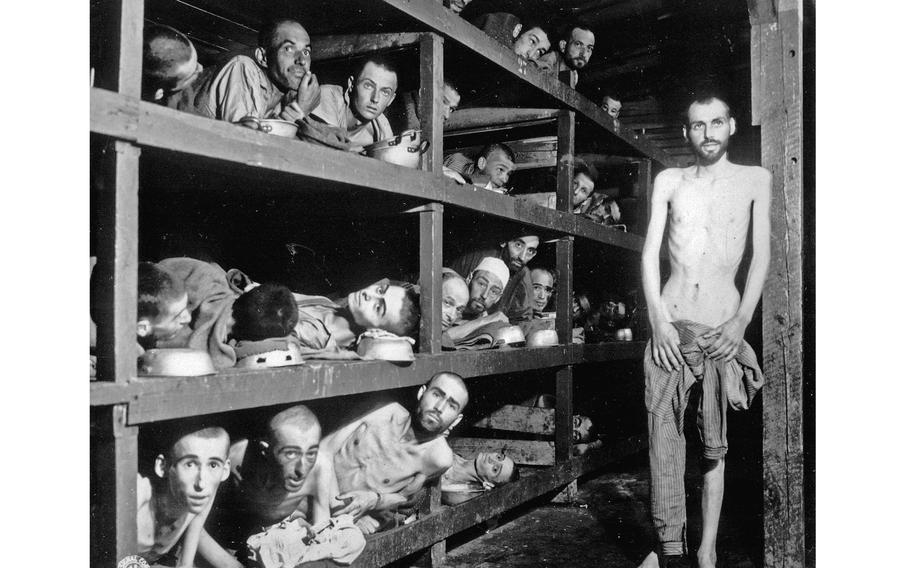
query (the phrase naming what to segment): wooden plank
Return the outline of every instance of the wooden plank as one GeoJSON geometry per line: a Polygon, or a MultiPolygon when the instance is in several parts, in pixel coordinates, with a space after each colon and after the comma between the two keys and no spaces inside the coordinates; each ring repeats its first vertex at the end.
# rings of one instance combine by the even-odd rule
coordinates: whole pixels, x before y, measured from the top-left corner
{"type": "Polygon", "coordinates": [[[475,427],[511,431],[543,435],[553,435],[555,431],[555,417],[556,413],[554,409],[515,405],[505,405],[472,424],[475,427]]]}
{"type": "Polygon", "coordinates": [[[463,186],[449,179],[317,145],[276,137],[232,124],[200,117],[118,95],[109,91],[93,89],[91,95],[91,128],[93,132],[187,155],[200,156],[262,171],[274,171],[300,176],[301,180],[348,189],[352,186],[435,201],[545,229],[578,235],[611,246],[640,251],[643,243],[642,237],[609,229],[586,219],[471,186],[463,186]]]}
{"type": "Polygon", "coordinates": [[[116,566],[119,560],[136,552],[137,531],[136,518],[136,481],[138,458],[138,447],[137,442],[138,428],[126,426],[127,405],[118,405],[109,407],[93,409],[90,442],[91,453],[90,494],[91,512],[90,516],[91,566],[116,566]]]}
{"type": "Polygon", "coordinates": [[[439,512],[412,524],[368,537],[366,548],[353,564],[351,568],[362,568],[383,566],[452,535],[499,515],[506,511],[564,486],[580,476],[597,470],[610,463],[644,450],[647,446],[642,437],[632,437],[602,450],[593,451],[552,467],[537,471],[522,471],[520,480],[499,487],[479,497],[454,506],[445,506],[439,512]]]}
{"type": "Polygon", "coordinates": [[[416,3],[410,0],[380,0],[384,3],[420,22],[449,39],[469,49],[515,77],[539,89],[556,101],[581,114],[616,136],[634,149],[657,160],[668,167],[676,165],[676,161],[646,140],[633,137],[629,133],[618,131],[614,128],[612,117],[592,102],[550,74],[539,71],[488,36],[483,31],[460,18],[454,17],[442,6],[431,2],[416,3]]]}
{"type": "Polygon", "coordinates": [[[429,210],[425,210],[420,213],[420,265],[421,313],[419,337],[420,353],[438,353],[442,352],[441,336],[442,288],[443,205],[431,202],[429,210]]]}
{"type": "Polygon", "coordinates": [[[573,319],[572,312],[572,295],[574,287],[574,276],[573,272],[574,242],[572,237],[563,237],[556,242],[556,267],[557,271],[556,302],[556,329],[560,344],[570,344],[572,340],[573,319]]]}
{"type": "Polygon", "coordinates": [[[557,370],[555,392],[556,396],[555,445],[555,456],[558,463],[566,462],[572,456],[573,434],[573,370],[571,365],[557,370]]]}
{"type": "Polygon", "coordinates": [[[762,127],[762,164],[772,172],[771,233],[771,263],[762,301],[763,347],[763,363],[766,381],[763,397],[763,447],[765,567],[805,566],[805,540],[803,474],[803,361],[802,188],[802,17],[799,4],[790,4],[775,13],[773,20],[768,21],[773,5],[769,2],[752,2],[750,8],[753,24],[753,38],[758,39],[758,54],[753,53],[753,62],[760,62],[757,106],[762,127]]]}
{"type": "Polygon", "coordinates": [[[534,125],[554,121],[560,112],[556,109],[524,108],[477,107],[475,108],[460,109],[453,112],[445,125],[446,134],[465,134],[464,130],[483,129],[506,126],[510,128],[526,126],[530,123],[534,125]]]}
{"type": "Polygon", "coordinates": [[[456,454],[463,456],[474,456],[480,452],[503,452],[520,465],[552,465],[556,463],[555,452],[555,442],[551,441],[495,439],[465,437],[449,438],[449,445],[456,454]]]}
{"type": "Polygon", "coordinates": [[[634,195],[638,199],[637,218],[634,223],[636,233],[641,234],[647,233],[646,232],[650,216],[652,191],[653,187],[652,160],[646,159],[639,161],[634,195]]]}
{"type": "Polygon", "coordinates": [[[103,28],[97,37],[100,42],[101,59],[95,77],[94,85],[137,98],[141,96],[142,38],[144,7],[144,0],[112,0],[98,5],[98,9],[103,10],[100,21],[103,28]]]}
{"type": "Polygon", "coordinates": [[[556,195],[557,199],[556,210],[571,213],[573,208],[572,202],[573,188],[574,166],[573,162],[575,145],[575,113],[571,111],[561,111],[558,116],[557,135],[557,152],[558,158],[556,195]]]}
{"type": "Polygon", "coordinates": [[[444,57],[442,37],[436,34],[424,34],[420,40],[419,47],[420,83],[419,112],[423,140],[429,140],[429,150],[421,156],[421,168],[425,171],[432,172],[439,176],[442,176],[443,158],[443,93],[444,75],[443,69],[444,57]]]}
{"type": "Polygon", "coordinates": [[[104,167],[105,190],[100,199],[106,200],[99,212],[98,243],[98,264],[94,270],[108,278],[96,277],[101,305],[111,308],[102,312],[98,322],[97,349],[97,375],[99,380],[125,382],[136,375],[136,346],[138,245],[135,234],[138,224],[139,148],[123,141],[114,140],[107,146],[104,167]]]}
{"type": "Polygon", "coordinates": [[[399,33],[361,34],[321,36],[311,37],[312,62],[344,58],[384,50],[409,47],[417,43],[428,34],[410,32],[399,33]]]}

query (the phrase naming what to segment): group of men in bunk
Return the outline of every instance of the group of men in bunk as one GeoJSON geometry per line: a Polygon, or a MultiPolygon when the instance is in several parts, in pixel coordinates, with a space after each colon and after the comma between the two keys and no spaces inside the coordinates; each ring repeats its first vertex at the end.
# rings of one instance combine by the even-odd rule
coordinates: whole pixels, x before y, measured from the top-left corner
{"type": "MultiPolygon", "coordinates": [[[[439,372],[420,388],[413,411],[392,403],[364,413],[323,437],[317,417],[303,405],[286,409],[269,418],[262,438],[234,440],[219,426],[184,423],[159,431],[152,471],[138,479],[139,552],[151,560],[163,556],[180,541],[177,564],[190,566],[197,552],[214,566],[238,566],[239,549],[264,567],[320,558],[349,562],[364,546],[363,536],[394,522],[391,512],[411,502],[429,478],[502,484],[518,475],[514,463],[503,455],[479,454],[473,460],[455,457],[444,438],[461,418],[469,393],[459,375],[439,372]]],[[[765,169],[732,164],[726,150],[736,125],[727,102],[715,96],[700,96],[689,105],[683,131],[696,157],[695,166],[663,170],[655,180],[651,217],[642,260],[643,283],[652,333],[645,359],[646,403],[649,419],[652,509],[658,543],[641,566],[686,566],[683,417],[692,387],[698,387],[699,428],[704,444],[703,536],[696,557],[699,567],[714,567],[717,529],[722,502],[727,408],[746,409],[764,382],[754,352],[742,338],[761,294],[769,259],[770,174],[765,169]],[[753,256],[742,296],[733,282],[743,256],[751,223],[753,256]],[[661,291],[659,251],[665,228],[669,231],[670,278],[661,291]]],[[[320,85],[310,69],[310,38],[299,21],[281,20],[262,28],[254,54],[235,56],[219,67],[201,69],[193,45],[178,31],[158,25],[148,28],[145,40],[144,97],[172,107],[231,122],[250,116],[314,121],[340,129],[355,148],[391,135],[385,112],[397,94],[397,70],[382,57],[368,57],[350,74],[346,86],[320,85]]],[[[225,273],[226,285],[234,292],[230,309],[208,317],[223,322],[208,322],[201,345],[208,345],[213,333],[234,347],[290,336],[314,350],[345,352],[364,329],[379,328],[398,335],[413,335],[419,316],[419,296],[412,285],[384,280],[335,301],[292,293],[281,285],[236,283],[225,273]]],[[[545,311],[556,280],[552,269],[527,267],[541,242],[537,235],[518,234],[495,247],[464,255],[443,272],[442,326],[453,343],[487,323],[525,321],[545,311]]],[[[200,298],[192,298],[193,259],[172,259],[157,264],[141,264],[137,338],[143,348],[196,338],[200,298]]],[[[594,34],[582,25],[571,27],[552,52],[547,28],[491,14],[477,23],[524,59],[544,69],[569,70],[573,85],[593,50],[594,34]]],[[[473,160],[449,160],[446,174],[500,192],[514,167],[514,157],[506,145],[492,144],[473,160]]],[[[591,194],[597,171],[578,162],[574,202],[577,207],[591,194]]],[[[445,118],[460,103],[457,87],[446,81],[445,118]]],[[[615,119],[621,104],[610,94],[603,106],[615,119]]],[[[416,117],[415,95],[409,93],[410,113],[416,117]]],[[[450,3],[457,13],[465,1],[450,3]]]]}

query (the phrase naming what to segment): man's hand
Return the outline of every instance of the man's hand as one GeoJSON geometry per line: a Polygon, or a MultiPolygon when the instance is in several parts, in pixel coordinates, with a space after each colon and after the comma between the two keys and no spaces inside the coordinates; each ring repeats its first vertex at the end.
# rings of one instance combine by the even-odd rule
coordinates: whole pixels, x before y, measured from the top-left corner
{"type": "Polygon", "coordinates": [[[308,71],[302,78],[298,87],[295,100],[303,113],[307,115],[318,106],[321,96],[320,86],[316,77],[312,72],[308,71]]]}
{"type": "Polygon", "coordinates": [[[655,363],[666,371],[675,370],[679,371],[684,363],[683,357],[679,349],[680,339],[676,329],[670,322],[660,322],[656,324],[652,323],[652,336],[651,340],[652,352],[652,357],[655,363]]]}
{"type": "Polygon", "coordinates": [[[713,359],[728,362],[732,361],[736,356],[743,342],[744,331],[749,322],[740,316],[736,315],[724,323],[701,336],[706,339],[712,337],[717,337],[706,349],[707,355],[713,359]]]}
{"type": "Polygon", "coordinates": [[[355,521],[355,525],[359,528],[364,535],[368,535],[377,532],[380,525],[378,520],[370,516],[366,516],[355,521]]]}
{"type": "Polygon", "coordinates": [[[296,522],[301,527],[306,528],[308,537],[313,539],[316,535],[314,528],[306,519],[306,514],[299,510],[294,510],[285,520],[285,522],[296,522]]]}
{"type": "Polygon", "coordinates": [[[356,518],[361,516],[377,507],[380,499],[379,493],[372,491],[351,491],[339,495],[335,497],[336,500],[344,502],[344,506],[339,510],[333,512],[332,516],[336,516],[347,513],[352,515],[356,518]]]}

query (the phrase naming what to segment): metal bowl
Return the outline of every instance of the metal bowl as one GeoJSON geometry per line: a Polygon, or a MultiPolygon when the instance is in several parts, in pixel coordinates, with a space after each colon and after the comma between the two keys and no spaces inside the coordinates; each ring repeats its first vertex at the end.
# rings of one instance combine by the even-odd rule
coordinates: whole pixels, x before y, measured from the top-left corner
{"type": "Polygon", "coordinates": [[[512,346],[520,346],[525,344],[525,338],[524,334],[519,326],[512,325],[512,326],[503,327],[495,330],[493,334],[494,338],[494,343],[499,344],[504,344],[512,346]]]}
{"type": "Polygon", "coordinates": [[[386,162],[395,164],[410,168],[417,168],[419,161],[420,155],[428,149],[429,140],[421,140],[421,130],[408,130],[394,137],[376,142],[364,147],[364,152],[367,156],[379,159],[386,162]]]}
{"type": "Polygon", "coordinates": [[[544,329],[533,332],[528,336],[527,347],[535,347],[552,346],[558,344],[558,336],[556,330],[544,329]]]}
{"type": "Polygon", "coordinates": [[[359,342],[357,348],[357,353],[365,358],[392,361],[412,361],[415,359],[412,345],[408,339],[403,337],[363,337],[359,342]]]}
{"type": "Polygon", "coordinates": [[[279,119],[262,119],[252,116],[248,116],[239,120],[237,123],[252,129],[284,137],[293,138],[297,137],[298,127],[297,123],[279,119]]]}
{"type": "Polygon", "coordinates": [[[216,373],[211,357],[207,351],[187,348],[163,348],[161,349],[150,349],[138,358],[138,375],[143,376],[196,376],[207,375],[216,373]]]}

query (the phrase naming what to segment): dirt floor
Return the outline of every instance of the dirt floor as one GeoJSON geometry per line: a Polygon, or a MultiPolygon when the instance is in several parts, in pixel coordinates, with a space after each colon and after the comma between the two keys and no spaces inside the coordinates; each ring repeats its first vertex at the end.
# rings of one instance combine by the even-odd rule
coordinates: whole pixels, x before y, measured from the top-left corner
{"type": "MultiPolygon", "coordinates": [[[[445,568],[539,567],[636,567],[652,545],[649,516],[647,453],[642,453],[595,476],[580,480],[577,501],[573,504],[554,504],[544,501],[513,511],[499,519],[498,525],[484,526],[469,530],[449,540],[445,568]]],[[[760,485],[755,495],[754,473],[740,471],[736,464],[728,464],[725,505],[722,513],[718,547],[719,566],[729,568],[761,568],[762,527],[760,485]]],[[[693,554],[698,542],[701,528],[699,506],[701,485],[696,455],[687,466],[687,487],[689,518],[689,541],[693,554]]]]}

